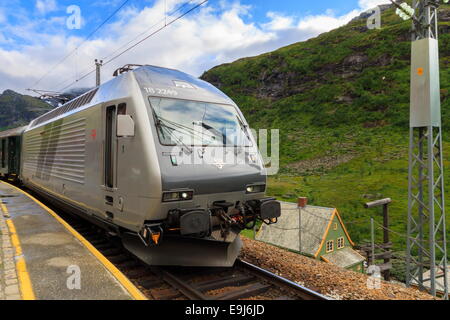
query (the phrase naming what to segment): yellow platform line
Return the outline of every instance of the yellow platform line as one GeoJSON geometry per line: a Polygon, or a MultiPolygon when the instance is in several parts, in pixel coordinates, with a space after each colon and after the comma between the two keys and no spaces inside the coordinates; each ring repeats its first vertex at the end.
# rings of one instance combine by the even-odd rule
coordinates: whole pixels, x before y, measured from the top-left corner
{"type": "Polygon", "coordinates": [[[9,213],[7,208],[4,203],[0,203],[0,206],[5,217],[8,218],[9,218],[9,213]]]}
{"type": "MultiPolygon", "coordinates": [[[[22,300],[35,300],[35,296],[33,290],[31,281],[26,266],[25,260],[22,253],[22,250],[18,236],[15,226],[12,220],[8,219],[6,223],[8,227],[12,244],[15,249],[16,270],[19,282],[19,286],[21,294],[22,300]]],[[[8,210],[5,204],[2,203],[1,206],[3,212],[7,215],[9,214],[8,210]]]]}
{"type": "Polygon", "coordinates": [[[116,267],[101,253],[88,241],[55,212],[37,199],[31,195],[17,187],[13,185],[3,181],[0,182],[8,186],[9,186],[28,197],[39,205],[52,216],[61,224],[76,238],[100,261],[103,265],[119,282],[128,292],[135,300],[148,300],[142,292],[116,267]]]}

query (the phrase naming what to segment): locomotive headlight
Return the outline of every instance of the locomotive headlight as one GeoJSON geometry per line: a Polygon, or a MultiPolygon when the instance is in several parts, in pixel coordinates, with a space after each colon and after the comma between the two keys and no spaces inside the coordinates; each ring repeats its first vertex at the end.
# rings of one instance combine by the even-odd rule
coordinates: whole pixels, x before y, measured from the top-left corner
{"type": "Polygon", "coordinates": [[[266,186],[265,184],[260,184],[262,185],[251,185],[246,187],[246,193],[258,193],[265,192],[266,186]]]}
{"type": "Polygon", "coordinates": [[[163,195],[162,201],[164,202],[183,201],[192,200],[193,198],[193,191],[184,191],[182,192],[164,192],[163,195]]]}

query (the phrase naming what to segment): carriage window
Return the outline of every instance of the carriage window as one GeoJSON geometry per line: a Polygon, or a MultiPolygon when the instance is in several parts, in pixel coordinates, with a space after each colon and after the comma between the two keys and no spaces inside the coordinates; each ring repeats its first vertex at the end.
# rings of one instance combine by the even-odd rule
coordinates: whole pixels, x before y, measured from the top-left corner
{"type": "Polygon", "coordinates": [[[6,149],[5,151],[6,147],[6,140],[4,139],[2,139],[1,146],[1,162],[2,168],[5,168],[6,166],[6,149]]]}

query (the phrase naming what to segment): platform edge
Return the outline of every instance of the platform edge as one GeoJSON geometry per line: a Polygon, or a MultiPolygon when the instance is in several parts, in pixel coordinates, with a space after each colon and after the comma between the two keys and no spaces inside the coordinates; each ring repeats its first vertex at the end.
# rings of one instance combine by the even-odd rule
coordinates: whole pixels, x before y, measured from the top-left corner
{"type": "Polygon", "coordinates": [[[89,252],[95,256],[100,262],[116,279],[126,290],[135,300],[148,300],[142,292],[117,268],[101,253],[80,234],[74,229],[55,212],[37,199],[31,195],[17,187],[11,184],[4,181],[0,181],[2,183],[20,192],[28,197],[40,206],[54,218],[62,225],[76,238],[87,248],[89,252]]]}

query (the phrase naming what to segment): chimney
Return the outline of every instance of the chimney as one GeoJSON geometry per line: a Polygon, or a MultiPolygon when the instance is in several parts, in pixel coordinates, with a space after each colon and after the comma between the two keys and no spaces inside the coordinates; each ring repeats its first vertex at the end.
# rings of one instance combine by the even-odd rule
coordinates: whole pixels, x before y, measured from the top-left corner
{"type": "Polygon", "coordinates": [[[298,206],[299,208],[303,208],[307,206],[308,200],[308,198],[306,197],[298,197],[298,206]]]}

